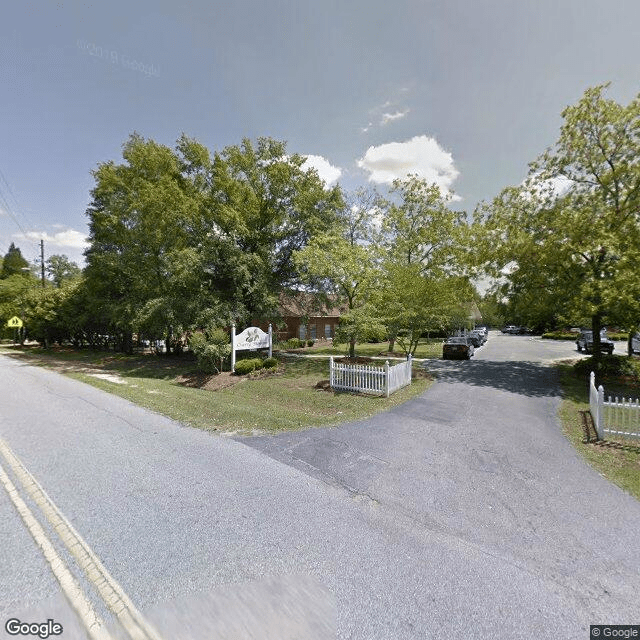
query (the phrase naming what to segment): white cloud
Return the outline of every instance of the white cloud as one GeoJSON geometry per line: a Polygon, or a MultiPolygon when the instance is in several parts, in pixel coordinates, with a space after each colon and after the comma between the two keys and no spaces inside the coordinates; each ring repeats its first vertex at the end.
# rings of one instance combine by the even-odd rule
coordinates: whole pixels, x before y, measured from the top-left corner
{"type": "Polygon", "coordinates": [[[319,176],[325,183],[328,186],[337,181],[342,174],[342,170],[338,167],[331,165],[331,163],[322,156],[312,155],[305,155],[306,159],[302,166],[304,170],[311,168],[313,168],[317,171],[319,176]]]}
{"type": "MultiPolygon", "coordinates": [[[[403,142],[395,142],[369,147],[364,155],[357,163],[359,167],[369,172],[369,182],[390,184],[396,179],[403,179],[409,174],[415,174],[431,183],[436,183],[444,193],[448,193],[453,183],[459,175],[459,171],[455,168],[452,155],[443,149],[434,138],[422,135],[403,142]]],[[[461,200],[456,195],[453,200],[461,200]]]]}
{"type": "Polygon", "coordinates": [[[404,117],[409,113],[409,108],[404,111],[397,111],[393,113],[383,113],[381,118],[380,125],[383,126],[393,121],[400,119],[404,117]]]}
{"type": "Polygon", "coordinates": [[[38,242],[43,239],[46,245],[51,245],[59,247],[84,250],[89,244],[86,235],[78,231],[71,229],[64,230],[51,235],[45,232],[30,231],[25,234],[17,234],[13,237],[38,242]]]}

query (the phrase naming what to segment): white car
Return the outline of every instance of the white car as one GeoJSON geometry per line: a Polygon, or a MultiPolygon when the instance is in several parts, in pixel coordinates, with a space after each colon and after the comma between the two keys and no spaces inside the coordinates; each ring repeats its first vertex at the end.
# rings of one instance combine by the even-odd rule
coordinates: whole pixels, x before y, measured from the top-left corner
{"type": "Polygon", "coordinates": [[[636,333],[632,336],[631,343],[631,352],[634,353],[640,353],[640,333],[636,333]]]}

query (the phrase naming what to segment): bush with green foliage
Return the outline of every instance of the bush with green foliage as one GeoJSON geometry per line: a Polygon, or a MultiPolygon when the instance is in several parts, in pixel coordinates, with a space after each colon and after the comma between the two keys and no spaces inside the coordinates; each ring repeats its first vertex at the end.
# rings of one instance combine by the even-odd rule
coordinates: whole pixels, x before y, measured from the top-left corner
{"type": "Polygon", "coordinates": [[[277,368],[278,364],[278,360],[274,357],[270,357],[270,358],[265,359],[263,363],[263,367],[266,369],[273,369],[277,368]]]}
{"type": "Polygon", "coordinates": [[[578,333],[568,332],[555,331],[553,332],[549,332],[543,333],[541,337],[542,339],[559,340],[576,341],[579,335],[578,333]]]}
{"type": "Polygon", "coordinates": [[[236,375],[245,375],[259,369],[263,367],[264,364],[262,359],[258,358],[251,358],[238,361],[235,365],[235,371],[236,375]]]}
{"type": "Polygon", "coordinates": [[[599,360],[594,359],[594,357],[585,358],[578,361],[573,368],[576,375],[587,378],[591,371],[595,372],[596,377],[632,376],[635,380],[640,381],[640,362],[636,359],[620,355],[606,355],[602,354],[599,360]]]}
{"type": "Polygon", "coordinates": [[[307,339],[306,345],[309,347],[313,347],[315,341],[311,339],[309,339],[308,341],[307,339]]]}
{"type": "Polygon", "coordinates": [[[222,371],[223,363],[231,354],[231,346],[229,343],[229,338],[224,330],[219,328],[214,328],[206,332],[198,332],[193,334],[189,340],[189,347],[196,357],[199,369],[206,373],[219,373],[222,371]]]}
{"type": "Polygon", "coordinates": [[[282,344],[283,348],[288,349],[293,349],[304,348],[305,342],[297,338],[290,338],[282,344]]]}

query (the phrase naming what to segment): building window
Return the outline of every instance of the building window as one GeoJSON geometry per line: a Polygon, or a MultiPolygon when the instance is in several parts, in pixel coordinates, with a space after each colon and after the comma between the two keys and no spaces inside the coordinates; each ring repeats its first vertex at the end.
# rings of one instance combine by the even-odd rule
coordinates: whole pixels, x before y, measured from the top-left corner
{"type": "Polygon", "coordinates": [[[299,328],[299,339],[304,340],[306,339],[306,326],[302,325],[300,325],[299,328]]]}
{"type": "Polygon", "coordinates": [[[325,324],[324,334],[326,339],[331,338],[332,336],[332,325],[330,324],[325,324]]]}
{"type": "Polygon", "coordinates": [[[314,322],[314,324],[310,326],[310,339],[315,340],[316,340],[317,332],[317,326],[314,322]]]}

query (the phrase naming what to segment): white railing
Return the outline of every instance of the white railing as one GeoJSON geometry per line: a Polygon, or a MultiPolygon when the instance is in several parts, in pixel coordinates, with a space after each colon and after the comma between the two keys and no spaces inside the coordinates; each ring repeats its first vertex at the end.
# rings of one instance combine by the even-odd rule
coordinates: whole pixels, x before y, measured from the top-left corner
{"type": "Polygon", "coordinates": [[[387,397],[397,390],[411,383],[412,357],[410,355],[406,361],[390,367],[388,360],[382,368],[368,365],[353,365],[334,362],[333,357],[330,358],[330,386],[335,389],[383,395],[387,397]]]}
{"type": "Polygon", "coordinates": [[[604,396],[604,389],[601,384],[596,390],[595,383],[595,374],[591,371],[589,392],[590,400],[590,410],[599,440],[603,440],[606,434],[633,439],[640,439],[640,400],[612,398],[611,395],[606,402],[604,396]]]}

